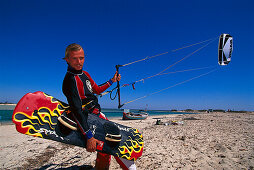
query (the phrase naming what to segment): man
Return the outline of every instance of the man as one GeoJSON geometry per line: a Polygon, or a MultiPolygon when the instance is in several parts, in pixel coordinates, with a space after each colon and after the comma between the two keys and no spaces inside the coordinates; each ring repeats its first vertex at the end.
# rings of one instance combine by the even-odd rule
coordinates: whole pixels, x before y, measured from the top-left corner
{"type": "MultiPolygon", "coordinates": [[[[104,114],[100,113],[101,109],[97,98],[94,94],[100,94],[108,88],[115,82],[121,80],[121,75],[116,72],[113,77],[103,84],[99,86],[95,83],[91,77],[88,72],[82,70],[85,58],[84,52],[83,48],[79,45],[74,43],[69,45],[66,49],[65,55],[65,59],[68,64],[68,70],[65,76],[63,83],[63,92],[66,97],[69,104],[71,110],[77,118],[81,126],[80,129],[81,132],[84,136],[84,140],[87,140],[87,152],[96,152],[96,144],[99,144],[99,141],[93,137],[93,135],[89,127],[87,122],[88,114],[94,114],[98,115],[101,119],[107,119],[104,114]]],[[[109,169],[109,167],[111,156],[107,154],[105,154],[98,152],[96,162],[95,169],[109,169]]],[[[136,169],[134,161],[130,161],[115,157],[117,161],[123,169],[136,169]]]]}

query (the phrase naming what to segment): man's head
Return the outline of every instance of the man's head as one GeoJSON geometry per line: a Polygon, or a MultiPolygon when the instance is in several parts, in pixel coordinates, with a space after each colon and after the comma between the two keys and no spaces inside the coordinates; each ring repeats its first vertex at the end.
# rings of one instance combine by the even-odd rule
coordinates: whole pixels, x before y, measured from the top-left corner
{"type": "Polygon", "coordinates": [[[70,44],[66,49],[65,54],[65,58],[64,58],[70,66],[76,70],[81,70],[83,68],[84,60],[84,52],[82,47],[78,44],[72,43],[74,44],[70,44]]]}

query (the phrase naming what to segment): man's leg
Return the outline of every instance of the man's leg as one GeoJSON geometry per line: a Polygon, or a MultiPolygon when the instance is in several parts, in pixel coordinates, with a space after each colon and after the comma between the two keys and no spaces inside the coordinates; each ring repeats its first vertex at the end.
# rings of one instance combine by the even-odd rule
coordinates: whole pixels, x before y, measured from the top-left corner
{"type": "Polygon", "coordinates": [[[95,167],[96,170],[108,170],[110,165],[111,157],[112,156],[104,153],[97,152],[97,155],[95,167]]]}
{"type": "MultiPolygon", "coordinates": [[[[101,169],[103,170],[105,169],[109,169],[109,167],[111,159],[111,155],[106,154],[98,152],[97,151],[97,156],[95,168],[96,170],[99,169],[97,170],[101,169]]],[[[120,158],[115,156],[115,158],[118,163],[123,170],[136,170],[136,166],[134,162],[135,161],[131,161],[126,159],[120,158]]],[[[101,112],[100,111],[99,117],[103,119],[108,120],[106,116],[101,112]]]]}
{"type": "MultiPolygon", "coordinates": [[[[95,167],[96,170],[108,170],[110,165],[111,157],[111,155],[103,153],[97,152],[97,155],[95,167]]],[[[94,109],[93,112],[93,114],[98,114],[99,112],[99,117],[103,119],[108,120],[104,114],[100,112],[100,114],[98,109],[94,109]]]]}

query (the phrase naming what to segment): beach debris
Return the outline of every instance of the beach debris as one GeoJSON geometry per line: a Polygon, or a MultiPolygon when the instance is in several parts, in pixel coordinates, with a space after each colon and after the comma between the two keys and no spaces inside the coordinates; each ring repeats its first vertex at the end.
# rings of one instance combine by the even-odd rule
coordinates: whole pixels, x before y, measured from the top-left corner
{"type": "Polygon", "coordinates": [[[170,121],[172,120],[165,122],[163,122],[159,119],[157,119],[155,125],[163,125],[167,126],[172,125],[183,125],[184,123],[184,121],[180,121],[178,120],[170,121]]]}
{"type": "Polygon", "coordinates": [[[163,124],[161,120],[159,119],[156,120],[156,125],[162,125],[163,124]]]}

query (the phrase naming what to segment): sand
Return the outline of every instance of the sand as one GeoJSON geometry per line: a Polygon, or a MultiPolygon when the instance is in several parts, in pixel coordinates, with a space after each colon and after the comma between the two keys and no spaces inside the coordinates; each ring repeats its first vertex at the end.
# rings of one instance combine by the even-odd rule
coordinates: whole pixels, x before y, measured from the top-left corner
{"type": "MultiPolygon", "coordinates": [[[[124,121],[119,119],[114,119],[114,121],[125,125],[138,128],[143,135],[145,144],[143,154],[136,162],[137,169],[202,169],[254,169],[254,113],[203,113],[201,114],[177,115],[171,115],[149,116],[146,120],[124,121]],[[175,120],[180,121],[184,124],[172,125],[155,125],[157,117],[164,123],[175,120]]],[[[90,169],[90,166],[95,166],[96,153],[88,153],[85,149],[52,141],[20,134],[15,129],[15,125],[0,125],[0,169],[86,169],[90,169]]],[[[111,170],[120,169],[113,157],[110,167],[111,170]]]]}

